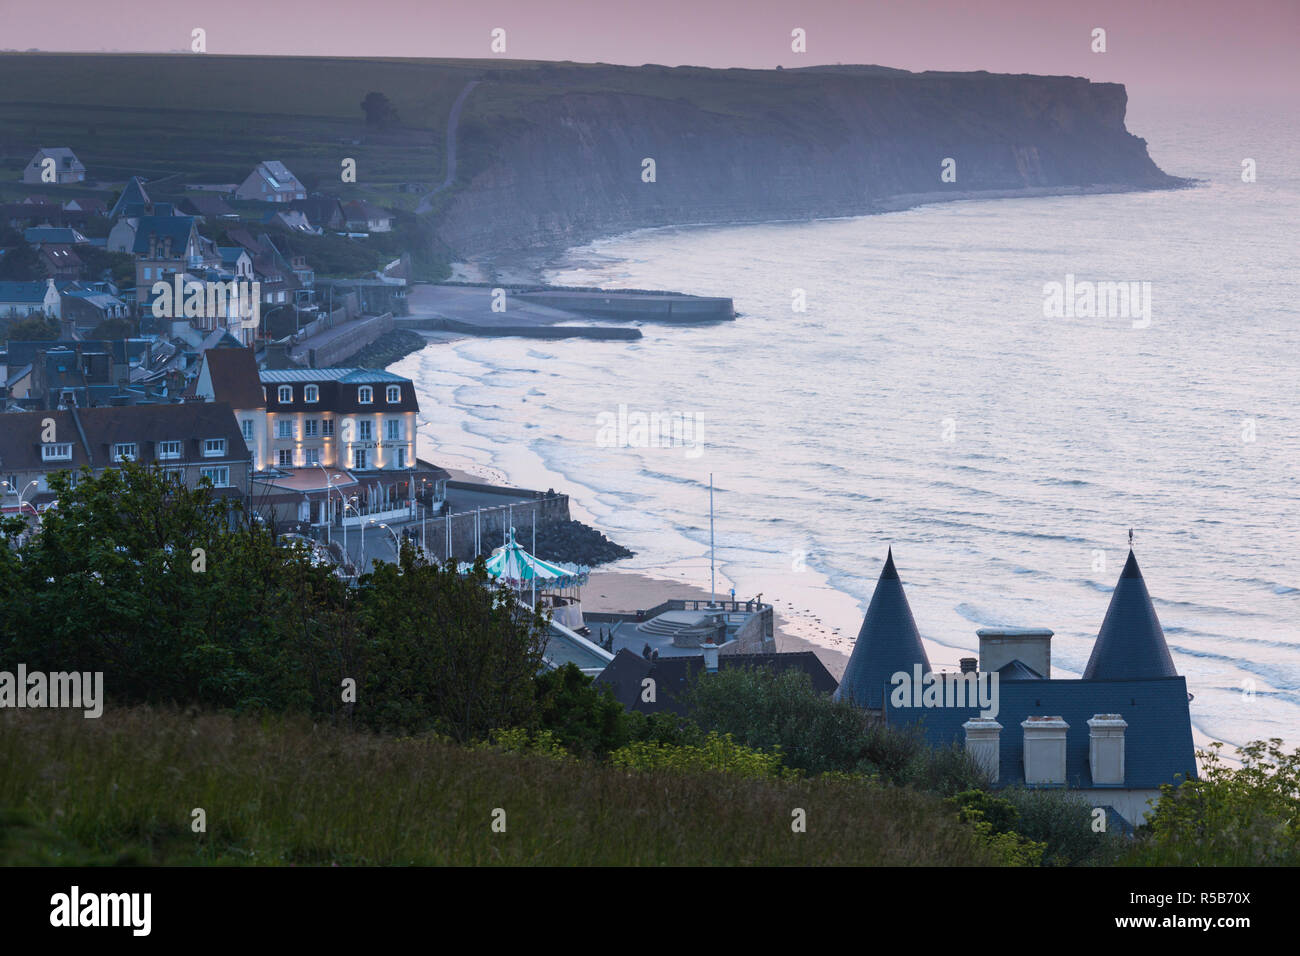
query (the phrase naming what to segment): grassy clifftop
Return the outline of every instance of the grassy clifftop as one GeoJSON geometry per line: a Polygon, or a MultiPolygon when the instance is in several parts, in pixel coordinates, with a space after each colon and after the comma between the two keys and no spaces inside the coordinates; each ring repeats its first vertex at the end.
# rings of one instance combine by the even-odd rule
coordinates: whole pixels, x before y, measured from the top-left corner
{"type": "Polygon", "coordinates": [[[782,781],[713,774],[631,772],[595,763],[467,749],[436,741],[388,738],[330,730],[295,721],[186,714],[141,708],[106,712],[98,721],[60,712],[6,711],[0,720],[0,865],[109,863],[261,865],[399,864],[628,865],[977,865],[991,862],[988,852],[938,799],[905,789],[832,781],[782,781]],[[207,832],[192,832],[192,811],[205,810],[207,832]],[[795,809],[806,811],[806,832],[791,831],[795,809]],[[493,832],[493,813],[504,809],[505,832],[493,832]]]}

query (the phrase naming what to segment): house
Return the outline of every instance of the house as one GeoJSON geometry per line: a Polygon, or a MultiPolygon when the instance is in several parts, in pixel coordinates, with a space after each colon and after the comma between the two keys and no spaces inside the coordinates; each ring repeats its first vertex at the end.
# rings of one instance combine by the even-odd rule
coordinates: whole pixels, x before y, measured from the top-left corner
{"type": "Polygon", "coordinates": [[[202,220],[239,220],[239,214],[221,196],[211,195],[187,196],[179,202],[178,208],[182,213],[200,218],[202,220]]]}
{"type": "Polygon", "coordinates": [[[392,230],[394,217],[390,212],[363,200],[355,200],[345,204],[343,208],[346,218],[347,229],[361,232],[388,232],[392,230]]]}
{"type": "Polygon", "coordinates": [[[231,405],[258,475],[259,497],[292,504],[292,512],[300,520],[318,523],[337,517],[338,503],[326,506],[329,487],[354,486],[352,493],[360,510],[382,511],[405,507],[417,487],[448,478],[447,473],[415,458],[418,403],[412,381],[385,371],[351,368],[258,370],[251,349],[212,348],[205,351],[193,392],[195,398],[231,405]]]}
{"type": "Polygon", "coordinates": [[[185,270],[216,267],[221,261],[215,246],[200,237],[194,217],[165,215],[144,216],[138,220],[134,243],[130,251],[136,256],[136,276],[137,302],[142,305],[149,301],[152,285],[159,281],[171,281],[172,275],[185,270]]]}
{"type": "MultiPolygon", "coordinates": [[[[26,489],[31,482],[36,484],[23,498],[39,509],[47,507],[55,498],[48,480],[57,471],[79,472],[84,466],[98,475],[129,460],[158,466],[190,488],[209,482],[218,498],[245,497],[249,486],[249,457],[228,404],[196,402],[192,403],[109,406],[97,408],[69,408],[5,414],[0,432],[0,478],[8,482],[7,489],[26,489]]],[[[6,511],[17,506],[16,495],[11,492],[3,497],[6,511]]]]}
{"type": "Polygon", "coordinates": [[[231,273],[238,278],[243,280],[252,281],[254,277],[252,256],[243,247],[236,246],[232,247],[218,247],[217,252],[221,260],[221,268],[231,273]]]}
{"type": "Polygon", "coordinates": [[[93,329],[107,319],[130,317],[130,309],[128,304],[111,291],[107,282],[82,282],[63,286],[59,290],[61,302],[61,317],[72,322],[75,327],[82,329],[93,329]]]}
{"type": "Polygon", "coordinates": [[[107,212],[107,205],[105,201],[99,199],[75,198],[64,203],[63,208],[65,212],[83,213],[87,216],[105,216],[107,212]]]}
{"type": "Polygon", "coordinates": [[[682,696],[700,676],[732,668],[759,668],[781,673],[793,670],[806,674],[814,690],[829,695],[836,690],[837,682],[814,652],[755,653],[719,654],[716,646],[709,646],[699,655],[649,658],[625,648],[619,649],[613,660],[593,681],[596,686],[607,686],[626,710],[647,713],[666,711],[683,715],[688,711],[682,696]],[[652,685],[655,694],[647,695],[645,690],[652,685]]]}
{"type": "Polygon", "coordinates": [[[0,281],[0,317],[27,316],[36,313],[42,313],[49,317],[57,318],[61,317],[61,299],[52,277],[44,281],[22,282],[0,281]]]}
{"type": "Polygon", "coordinates": [[[282,468],[305,467],[347,468],[356,472],[384,477],[410,470],[415,465],[415,439],[419,408],[412,380],[385,371],[359,368],[262,370],[259,377],[266,396],[268,446],[259,459],[269,466],[282,468]]]}
{"type": "Polygon", "coordinates": [[[237,199],[281,203],[286,203],[306,199],[306,189],[292,172],[279,161],[262,161],[236,190],[235,195],[237,199]]]}
{"type": "Polygon", "coordinates": [[[65,184],[83,182],[86,177],[86,169],[70,148],[64,147],[39,149],[29,164],[25,167],[22,179],[25,184],[65,184]]]}
{"type": "Polygon", "coordinates": [[[347,218],[339,201],[331,197],[316,196],[301,200],[295,200],[290,203],[290,208],[304,214],[315,228],[334,231],[345,229],[347,225],[347,218]]]}
{"type": "Polygon", "coordinates": [[[48,277],[60,280],[75,280],[81,276],[84,265],[70,244],[42,244],[39,249],[38,258],[48,277]]]}
{"type": "Polygon", "coordinates": [[[1144,822],[1163,785],[1197,778],[1186,680],[1177,673],[1135,557],[1130,550],[1081,680],[1051,677],[1051,630],[1040,628],[984,628],[977,632],[980,657],[963,659],[959,672],[938,673],[931,668],[890,552],[865,617],[859,637],[836,696],[877,713],[887,724],[917,728],[935,746],[961,745],[984,767],[993,785],[1072,790],[1132,827],[1144,822]]]}
{"type": "Polygon", "coordinates": [[[144,180],[139,177],[132,177],[125,187],[108,214],[109,218],[114,220],[124,217],[136,218],[154,214],[154,205],[145,188],[144,180]]]}
{"type": "Polygon", "coordinates": [[[84,408],[116,402],[124,385],[129,382],[133,369],[149,361],[151,342],[142,339],[90,340],[63,338],[58,340],[10,341],[8,345],[8,360],[13,364],[31,364],[32,371],[24,404],[30,409],[51,409],[71,404],[84,408]]]}
{"type": "Polygon", "coordinates": [[[262,221],[263,225],[283,229],[287,231],[314,234],[319,234],[320,230],[313,226],[304,213],[296,210],[290,210],[275,211],[266,215],[262,221]]]}
{"type": "Polygon", "coordinates": [[[69,246],[89,244],[86,236],[75,229],[68,227],[56,227],[42,226],[25,229],[24,234],[24,241],[34,247],[40,247],[47,244],[53,244],[69,246]]]}
{"type": "Polygon", "coordinates": [[[213,347],[201,352],[199,370],[193,384],[193,396],[208,402],[221,402],[231,407],[244,442],[249,451],[251,467],[256,471],[265,468],[267,422],[265,394],[260,379],[257,361],[251,348],[233,348],[213,347]]]}

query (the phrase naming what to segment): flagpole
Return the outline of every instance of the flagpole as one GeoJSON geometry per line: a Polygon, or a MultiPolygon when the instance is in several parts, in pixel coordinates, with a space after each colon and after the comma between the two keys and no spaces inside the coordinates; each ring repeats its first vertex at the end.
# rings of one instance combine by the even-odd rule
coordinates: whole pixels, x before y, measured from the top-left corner
{"type": "Polygon", "coordinates": [[[716,604],[715,567],[714,507],[713,475],[710,473],[709,495],[710,499],[710,552],[711,606],[716,604]]]}

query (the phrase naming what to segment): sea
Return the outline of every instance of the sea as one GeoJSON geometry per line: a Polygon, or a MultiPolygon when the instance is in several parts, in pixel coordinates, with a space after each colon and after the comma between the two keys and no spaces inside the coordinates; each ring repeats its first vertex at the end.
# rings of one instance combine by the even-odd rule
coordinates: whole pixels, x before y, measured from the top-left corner
{"type": "Polygon", "coordinates": [[[1199,184],[1171,191],[941,203],[883,215],[829,220],[642,230],[569,250],[546,273],[550,283],[731,296],[737,321],[694,327],[646,324],[635,342],[475,339],[432,345],[393,367],[415,380],[421,399],[421,456],[571,495],[573,513],[637,553],[616,566],[679,582],[773,602],[793,633],[832,653],[848,655],[890,547],[933,665],[952,667],[977,650],[976,628],[990,624],[1052,628],[1052,676],[1082,675],[1131,540],[1178,670],[1188,680],[1195,736],[1233,746],[1272,736],[1300,746],[1300,269],[1300,130],[1296,111],[1145,104],[1132,100],[1127,121],[1163,170],[1199,184]],[[1079,296],[1088,283],[1120,283],[1132,294],[1126,310],[1114,287],[1072,309],[1053,307],[1053,290],[1079,296]]]}

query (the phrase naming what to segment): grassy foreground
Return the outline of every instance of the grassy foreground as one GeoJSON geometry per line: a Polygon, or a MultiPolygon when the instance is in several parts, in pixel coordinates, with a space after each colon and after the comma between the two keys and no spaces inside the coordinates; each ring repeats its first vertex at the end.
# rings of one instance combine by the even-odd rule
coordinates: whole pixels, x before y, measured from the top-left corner
{"type": "Polygon", "coordinates": [[[408,864],[621,865],[979,865],[991,862],[988,852],[939,800],[913,791],[833,780],[787,781],[622,770],[593,763],[470,749],[439,741],[350,733],[297,720],[185,713],[142,708],[107,712],[98,721],[61,711],[3,711],[0,720],[0,864],[404,865],[408,864]],[[206,811],[206,833],[191,829],[194,809],[206,811]],[[806,814],[806,832],[791,831],[796,808],[806,814]],[[493,832],[496,810],[504,810],[505,832],[493,832]]]}

